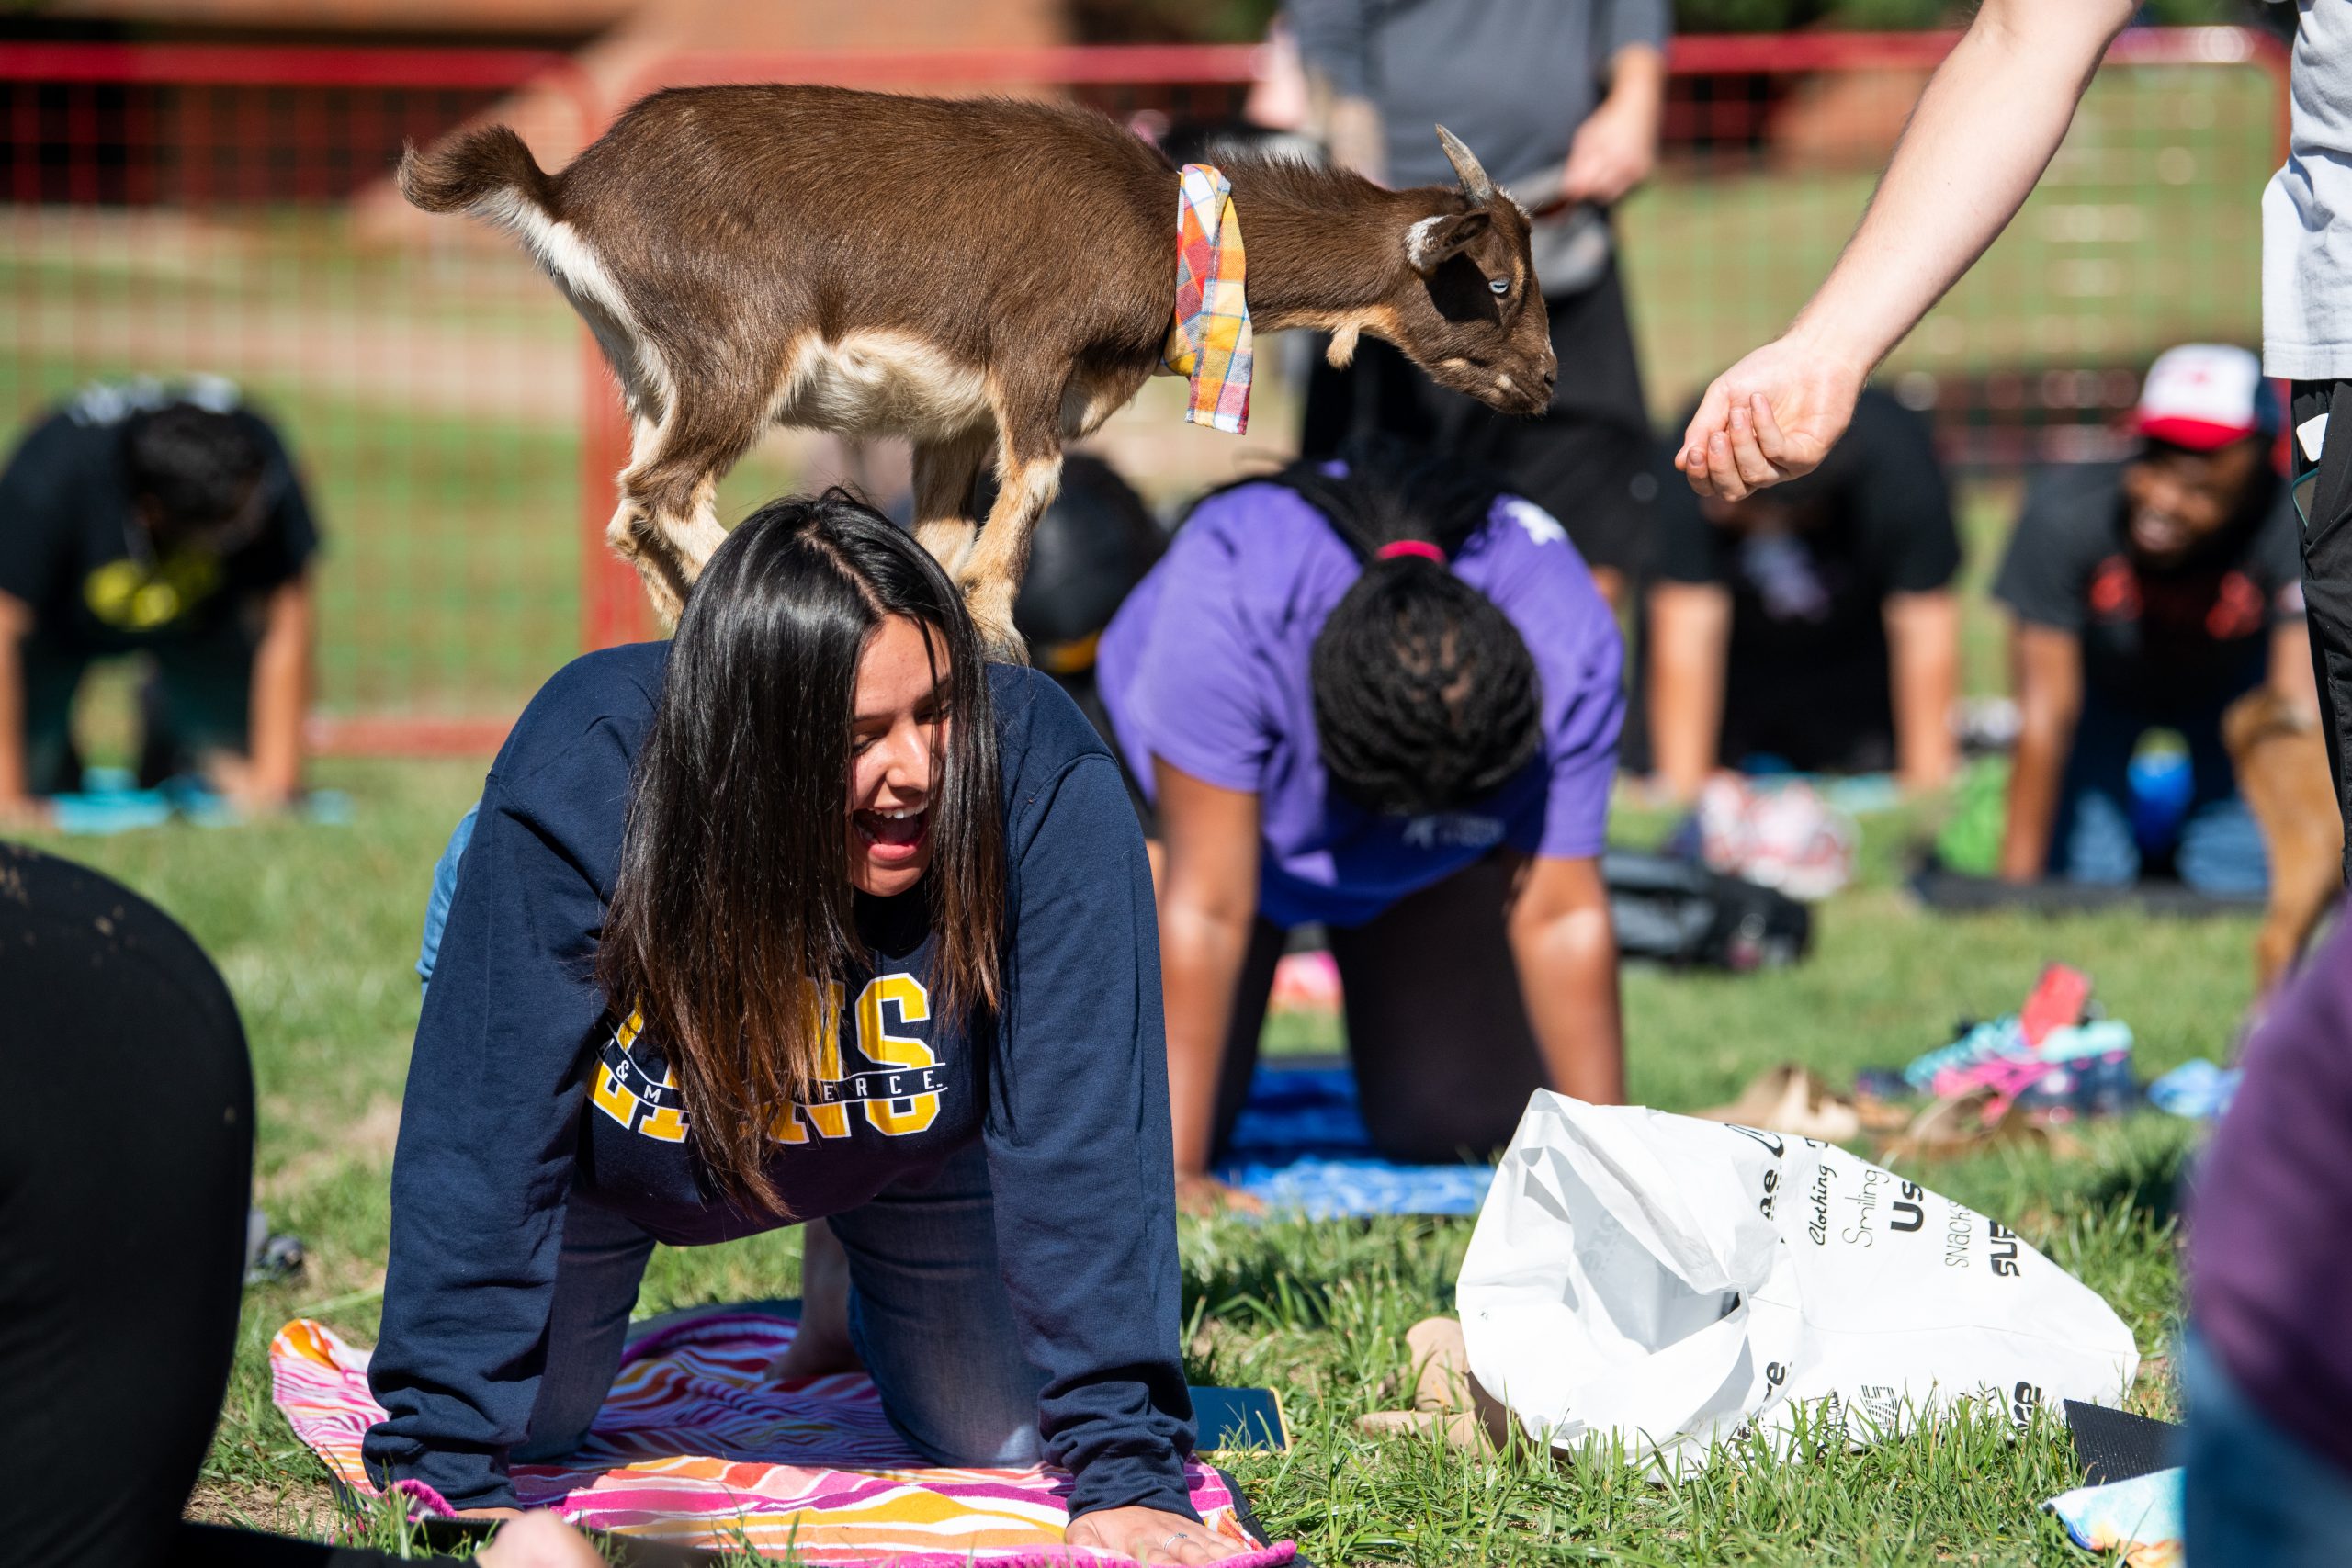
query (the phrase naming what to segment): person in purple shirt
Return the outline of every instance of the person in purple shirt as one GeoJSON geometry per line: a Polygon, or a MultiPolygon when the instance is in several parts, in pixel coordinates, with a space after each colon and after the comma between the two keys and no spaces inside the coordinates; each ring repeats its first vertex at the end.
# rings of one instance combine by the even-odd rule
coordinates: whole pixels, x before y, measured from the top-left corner
{"type": "Polygon", "coordinates": [[[2192,1176],[2188,1265],[2191,1328],[2181,1362],[2188,1422],[2185,1492],[2186,1560],[2200,1568],[2313,1568],[2352,1561],[2352,921],[2340,921],[2247,1044],[2242,1085],[2192,1176]]]}
{"type": "Polygon", "coordinates": [[[1350,1045],[1367,1132],[1385,1156],[1419,1162],[1489,1156],[1507,1142],[1532,1089],[1548,1086],[1598,1103],[1622,1100],[1623,1068],[1614,941],[1599,863],[1623,704],[1619,632],[1584,562],[1551,515],[1451,459],[1380,443],[1216,492],[1203,501],[1102,637],[1101,692],[1120,750],[1159,818],[1155,857],[1180,1200],[1196,1208],[1233,1197],[1205,1175],[1245,1100],[1274,966],[1291,927],[1324,926],[1343,980],[1350,1045]]]}

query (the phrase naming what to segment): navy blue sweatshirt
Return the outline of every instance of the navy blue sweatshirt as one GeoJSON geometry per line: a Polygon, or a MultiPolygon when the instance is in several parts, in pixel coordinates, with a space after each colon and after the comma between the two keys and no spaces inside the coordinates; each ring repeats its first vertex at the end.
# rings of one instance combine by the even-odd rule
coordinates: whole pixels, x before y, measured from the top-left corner
{"type": "MultiPolygon", "coordinates": [[[[1193,1437],[1180,1352],[1180,1288],[1154,904],[1146,852],[1115,762],[1074,705],[1050,680],[1023,668],[989,668],[1001,766],[1008,889],[1001,1011],[953,1028],[930,1016],[928,931],[881,942],[842,1000],[839,1070],[778,1134],[769,1172],[797,1219],[834,1214],[980,1139],[991,1171],[1000,1257],[1028,1360],[1046,1373],[1039,1419],[1049,1455],[1076,1473],[1071,1513],[1136,1504],[1192,1515],[1181,1467],[1193,1437]]],[[[621,842],[631,764],[651,722],[669,646],[657,642],[585,655],[549,680],[518,722],[490,773],[414,1045],[393,1173],[391,1252],[372,1388],[389,1415],[365,1439],[372,1476],[424,1482],[458,1508],[512,1505],[505,1452],[525,1438],[541,1369],[566,1203],[576,1191],[673,1245],[709,1244],[775,1225],[717,1195],[656,1041],[613,1016],[592,975],[621,842]]]]}

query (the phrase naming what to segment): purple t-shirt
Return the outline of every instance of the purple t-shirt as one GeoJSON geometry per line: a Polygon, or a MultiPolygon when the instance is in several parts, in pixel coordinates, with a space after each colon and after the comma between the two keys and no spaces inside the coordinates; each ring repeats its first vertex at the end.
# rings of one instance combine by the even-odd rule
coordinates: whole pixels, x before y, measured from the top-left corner
{"type": "Polygon", "coordinates": [[[1500,608],[1528,645],[1541,682],[1542,752],[1493,797],[1466,809],[1411,818],[1368,813],[1330,789],[1320,761],[1309,682],[1310,650],[1327,617],[1361,573],[1361,566],[1324,516],[1295,491],[1272,482],[1241,486],[1204,501],[1111,623],[1099,646],[1100,689],[1120,748],[1149,795],[1154,755],[1214,786],[1258,794],[1262,822],[1261,912],[1278,924],[1357,924],[1504,845],[1545,857],[1585,858],[1600,852],[1623,708],[1621,641],[1613,618],[1561,525],[1531,502],[1506,496],[1462,548],[1452,568],[1500,608]]]}
{"type": "Polygon", "coordinates": [[[2352,1473],[2352,919],[2343,919],[2274,1007],[2244,1052],[2244,1081],[2191,1179],[2189,1298],[2194,1325],[2242,1391],[2278,1425],[2352,1473]]]}

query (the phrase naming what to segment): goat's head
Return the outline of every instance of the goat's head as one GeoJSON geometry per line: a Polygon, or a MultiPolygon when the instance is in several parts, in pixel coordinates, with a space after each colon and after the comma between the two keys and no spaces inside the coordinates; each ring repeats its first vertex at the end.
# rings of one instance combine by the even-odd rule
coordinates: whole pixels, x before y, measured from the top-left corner
{"type": "Polygon", "coordinates": [[[1496,186],[1469,149],[1441,125],[1436,133],[1459,178],[1456,188],[1402,194],[1430,196],[1431,210],[1408,221],[1401,235],[1396,281],[1367,326],[1387,339],[1441,384],[1508,412],[1532,414],[1547,407],[1557,372],[1545,309],[1531,261],[1529,217],[1514,199],[1496,186]]]}

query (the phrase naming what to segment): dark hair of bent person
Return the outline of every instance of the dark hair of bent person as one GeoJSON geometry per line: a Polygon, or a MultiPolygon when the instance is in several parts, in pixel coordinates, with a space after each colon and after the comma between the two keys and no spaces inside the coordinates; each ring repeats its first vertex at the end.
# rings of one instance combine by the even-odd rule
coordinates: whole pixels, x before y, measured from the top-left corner
{"type": "Polygon", "coordinates": [[[134,415],[123,427],[124,457],[132,495],[155,502],[170,525],[198,528],[232,520],[247,506],[266,466],[266,455],[242,421],[232,415],[187,403],[176,403],[134,415]]]}
{"type": "Polygon", "coordinates": [[[617,1015],[635,1010],[677,1075],[702,1158],[729,1194],[779,1214],[786,1211],[764,1170],[771,1126],[819,1080],[821,1046],[837,1004],[827,999],[863,959],[851,884],[850,745],[860,656],[887,617],[907,615],[927,628],[943,695],[945,739],[932,793],[934,858],[924,878],[935,935],[934,984],[947,1019],[995,1002],[1004,892],[998,758],[983,656],[964,603],[939,566],[910,536],[843,491],[773,502],[739,525],[705,568],[682,613],[650,732],[636,761],[615,892],[602,937],[597,976],[617,1015]]]}
{"type": "Polygon", "coordinates": [[[1330,614],[1311,651],[1310,682],[1321,760],[1338,793],[1366,809],[1382,814],[1417,815],[1462,807],[1491,794],[1527,764],[1540,745],[1540,687],[1533,660],[1517,629],[1498,607],[1450,570],[1465,541],[1486,523],[1503,489],[1498,480],[1453,459],[1376,437],[1342,447],[1338,474],[1317,460],[1295,464],[1275,478],[1320,511],[1365,569],[1330,614]],[[1381,558],[1381,548],[1402,540],[1434,545],[1445,562],[1407,553],[1381,558]]]}

